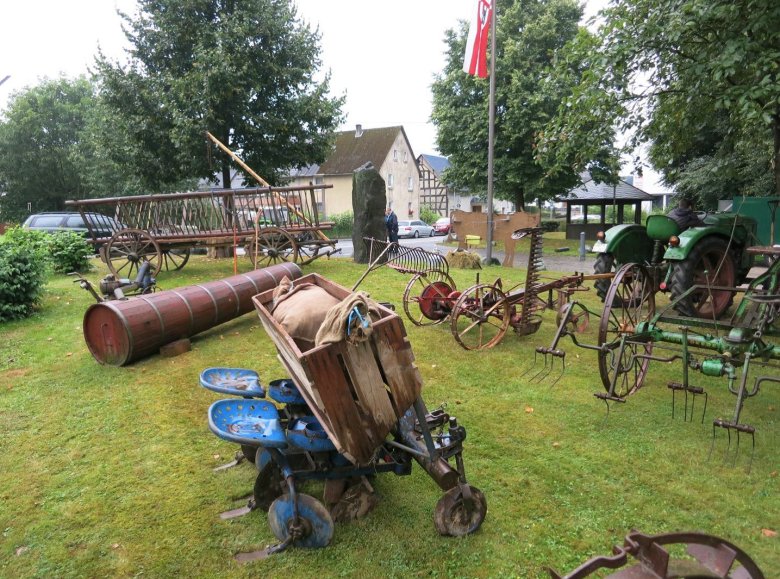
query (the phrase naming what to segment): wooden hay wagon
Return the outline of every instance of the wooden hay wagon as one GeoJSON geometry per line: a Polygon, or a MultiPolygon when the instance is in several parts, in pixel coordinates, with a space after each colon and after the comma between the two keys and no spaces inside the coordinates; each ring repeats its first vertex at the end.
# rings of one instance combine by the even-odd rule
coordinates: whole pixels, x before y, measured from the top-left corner
{"type": "Polygon", "coordinates": [[[144,260],[152,263],[152,276],[157,275],[161,269],[179,270],[187,263],[191,251],[195,246],[242,247],[256,267],[264,267],[285,261],[292,261],[302,264],[308,263],[320,256],[334,252],[335,242],[324,234],[333,224],[320,221],[317,206],[317,193],[330,185],[289,187],[265,187],[77,200],[67,201],[66,206],[80,212],[87,226],[90,242],[97,247],[112,273],[120,277],[131,278],[144,260]]]}

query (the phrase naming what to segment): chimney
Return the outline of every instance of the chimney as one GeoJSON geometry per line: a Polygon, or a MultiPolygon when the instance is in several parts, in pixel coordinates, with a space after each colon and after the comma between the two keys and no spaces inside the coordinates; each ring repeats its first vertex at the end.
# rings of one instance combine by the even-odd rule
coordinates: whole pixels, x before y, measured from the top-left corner
{"type": "Polygon", "coordinates": [[[355,138],[359,138],[361,137],[363,133],[363,129],[361,124],[356,124],[355,138]]]}

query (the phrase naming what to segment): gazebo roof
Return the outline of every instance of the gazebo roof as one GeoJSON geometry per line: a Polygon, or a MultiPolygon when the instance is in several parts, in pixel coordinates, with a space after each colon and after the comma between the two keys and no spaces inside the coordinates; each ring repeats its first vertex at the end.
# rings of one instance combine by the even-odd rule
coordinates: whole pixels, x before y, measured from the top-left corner
{"type": "Polygon", "coordinates": [[[614,200],[624,202],[650,201],[654,199],[652,195],[622,180],[615,185],[604,183],[597,183],[587,174],[583,183],[579,186],[570,190],[566,195],[557,199],[560,201],[580,201],[584,203],[594,203],[614,200]]]}

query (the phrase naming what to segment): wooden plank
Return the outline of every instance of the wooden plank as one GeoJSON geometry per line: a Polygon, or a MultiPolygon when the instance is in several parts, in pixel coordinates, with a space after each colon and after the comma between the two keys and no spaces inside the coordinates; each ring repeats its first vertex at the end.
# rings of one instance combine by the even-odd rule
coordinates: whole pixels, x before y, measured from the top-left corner
{"type": "Polygon", "coordinates": [[[348,376],[360,403],[366,415],[373,424],[373,429],[378,439],[382,439],[389,433],[397,420],[394,410],[370,343],[366,341],[358,344],[351,344],[341,343],[337,345],[343,357],[348,376]]]}
{"type": "Polygon", "coordinates": [[[374,323],[373,342],[390,390],[392,402],[397,418],[401,418],[406,411],[414,402],[420,394],[422,389],[422,380],[419,371],[414,363],[414,356],[400,319],[396,316],[374,323]]]}
{"type": "Polygon", "coordinates": [[[309,375],[313,377],[322,400],[322,409],[328,417],[336,438],[357,464],[365,464],[371,461],[375,451],[384,439],[384,435],[379,436],[367,422],[366,415],[360,412],[352,397],[351,391],[338,359],[337,349],[332,347],[322,347],[309,351],[304,357],[304,363],[309,375]]]}

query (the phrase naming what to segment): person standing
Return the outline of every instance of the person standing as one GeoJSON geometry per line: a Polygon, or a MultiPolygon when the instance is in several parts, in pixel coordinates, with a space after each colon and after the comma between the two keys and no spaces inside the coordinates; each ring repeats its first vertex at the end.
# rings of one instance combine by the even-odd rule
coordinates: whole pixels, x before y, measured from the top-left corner
{"type": "Polygon", "coordinates": [[[389,206],[385,212],[385,222],[387,233],[387,237],[389,242],[396,244],[398,243],[398,232],[399,230],[397,216],[389,206]]]}

